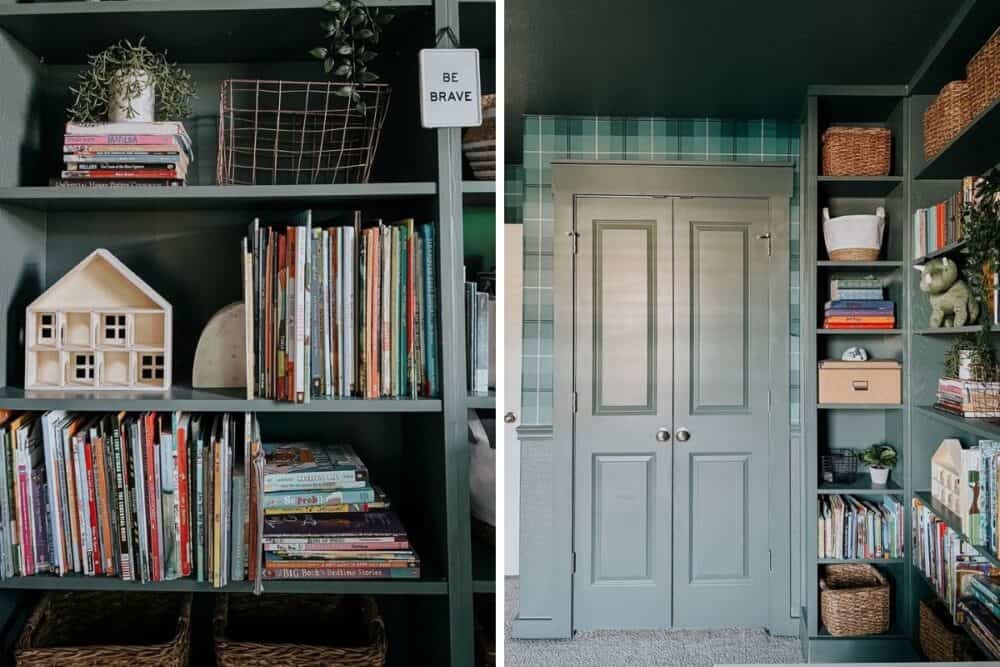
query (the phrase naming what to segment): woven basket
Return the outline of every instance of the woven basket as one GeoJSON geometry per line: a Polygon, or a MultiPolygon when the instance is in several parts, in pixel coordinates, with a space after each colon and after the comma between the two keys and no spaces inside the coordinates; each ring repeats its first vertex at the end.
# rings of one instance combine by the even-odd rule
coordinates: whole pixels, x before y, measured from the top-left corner
{"type": "Polygon", "coordinates": [[[952,81],[943,87],[938,95],[925,112],[923,118],[924,140],[924,157],[928,160],[938,154],[972,119],[970,92],[969,82],[964,81],[952,81]]]}
{"type": "Polygon", "coordinates": [[[891,158],[891,132],[888,128],[831,126],[822,135],[822,166],[823,176],[883,176],[889,174],[891,158]]]}
{"type": "Polygon", "coordinates": [[[929,661],[938,662],[957,662],[975,660],[979,655],[974,645],[965,632],[951,622],[949,613],[938,600],[920,601],[920,616],[919,641],[921,649],[929,661]]]}
{"type": "Polygon", "coordinates": [[[261,596],[245,595],[221,595],[217,598],[214,621],[216,665],[227,667],[274,667],[293,664],[299,667],[336,665],[340,667],[380,667],[385,664],[387,644],[384,624],[375,601],[365,596],[265,594],[261,596]]]}
{"type": "Polygon", "coordinates": [[[825,565],[820,580],[820,615],[822,623],[832,636],[854,636],[886,633],[889,627],[891,587],[887,580],[876,568],[866,564],[825,565]]]}
{"type": "Polygon", "coordinates": [[[995,100],[1000,97],[1000,28],[998,28],[970,61],[967,65],[966,71],[970,89],[970,99],[971,117],[974,118],[984,111],[995,100]]]}
{"type": "Polygon", "coordinates": [[[17,665],[70,667],[99,665],[103,667],[186,666],[189,660],[192,595],[188,594],[158,593],[60,592],[46,594],[37,605],[23,629],[16,650],[17,665]]]}

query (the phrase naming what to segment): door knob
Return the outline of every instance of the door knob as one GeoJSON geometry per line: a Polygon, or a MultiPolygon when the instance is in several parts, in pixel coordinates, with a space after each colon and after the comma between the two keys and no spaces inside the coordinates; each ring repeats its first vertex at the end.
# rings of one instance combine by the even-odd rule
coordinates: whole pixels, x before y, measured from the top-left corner
{"type": "Polygon", "coordinates": [[[676,439],[681,442],[685,442],[689,440],[691,436],[690,432],[685,428],[680,428],[676,430],[675,435],[676,439]]]}
{"type": "Polygon", "coordinates": [[[503,421],[508,424],[513,424],[516,420],[516,415],[512,412],[506,412],[503,418],[503,421]]]}
{"type": "Polygon", "coordinates": [[[670,438],[670,431],[666,428],[660,428],[656,433],[656,440],[660,442],[667,442],[670,438]]]}

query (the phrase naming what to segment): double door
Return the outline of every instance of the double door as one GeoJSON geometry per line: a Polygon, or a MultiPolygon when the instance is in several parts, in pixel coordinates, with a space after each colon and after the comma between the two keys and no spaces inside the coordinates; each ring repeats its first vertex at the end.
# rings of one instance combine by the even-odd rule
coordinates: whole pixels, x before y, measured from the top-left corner
{"type": "Polygon", "coordinates": [[[768,199],[746,198],[577,197],[576,213],[574,386],[576,405],[574,435],[574,569],[573,622],[574,629],[763,626],[768,617],[769,320],[787,314],[770,312],[768,271],[770,248],[768,199]]]}

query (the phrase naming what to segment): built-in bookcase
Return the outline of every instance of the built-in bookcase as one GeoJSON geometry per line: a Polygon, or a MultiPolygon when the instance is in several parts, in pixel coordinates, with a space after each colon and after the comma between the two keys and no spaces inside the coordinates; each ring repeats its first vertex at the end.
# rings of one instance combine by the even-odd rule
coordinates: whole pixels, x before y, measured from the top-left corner
{"type": "MultiPolygon", "coordinates": [[[[460,130],[427,130],[420,128],[417,50],[435,46],[435,32],[449,26],[469,46],[481,48],[483,93],[495,92],[495,3],[451,0],[368,0],[368,5],[390,8],[397,18],[386,29],[381,55],[372,66],[394,89],[371,182],[363,185],[219,186],[215,184],[220,81],[229,78],[324,80],[321,66],[306,53],[321,38],[322,4],[319,0],[202,0],[22,3],[0,0],[0,275],[0,409],[18,410],[256,412],[267,437],[312,439],[343,438],[353,443],[388,491],[424,562],[417,581],[311,581],[266,583],[265,591],[377,594],[386,617],[392,664],[471,664],[473,659],[472,593],[494,590],[493,551],[473,547],[469,529],[467,407],[495,408],[493,397],[468,398],[464,378],[462,275],[462,207],[470,199],[493,206],[495,185],[463,181],[460,130]],[[253,217],[278,225],[308,207],[320,225],[328,215],[359,209],[369,218],[435,220],[438,230],[442,396],[418,400],[314,400],[306,404],[244,399],[241,391],[194,390],[189,386],[194,349],[203,326],[218,309],[241,298],[239,243],[253,217]],[[45,393],[24,391],[24,307],[86,255],[100,246],[108,249],[173,304],[173,388],[168,392],[45,393]],[[192,117],[186,124],[195,152],[186,188],[50,188],[50,179],[58,174],[69,86],[90,54],[119,39],[143,37],[151,48],[163,50],[191,72],[199,90],[192,117]]],[[[146,586],[107,578],[34,576],[0,582],[0,596],[13,603],[28,589],[213,590],[186,579],[146,586]]],[[[249,584],[232,584],[227,591],[247,592],[249,584]]]]}

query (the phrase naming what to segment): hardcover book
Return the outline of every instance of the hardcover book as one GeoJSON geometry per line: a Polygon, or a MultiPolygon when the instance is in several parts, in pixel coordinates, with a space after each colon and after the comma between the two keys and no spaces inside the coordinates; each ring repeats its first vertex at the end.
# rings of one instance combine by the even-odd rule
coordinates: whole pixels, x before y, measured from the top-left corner
{"type": "Polygon", "coordinates": [[[351,446],[346,444],[324,445],[313,443],[289,443],[285,444],[264,444],[264,492],[303,490],[326,490],[360,488],[367,486],[368,470],[351,446]]]}

